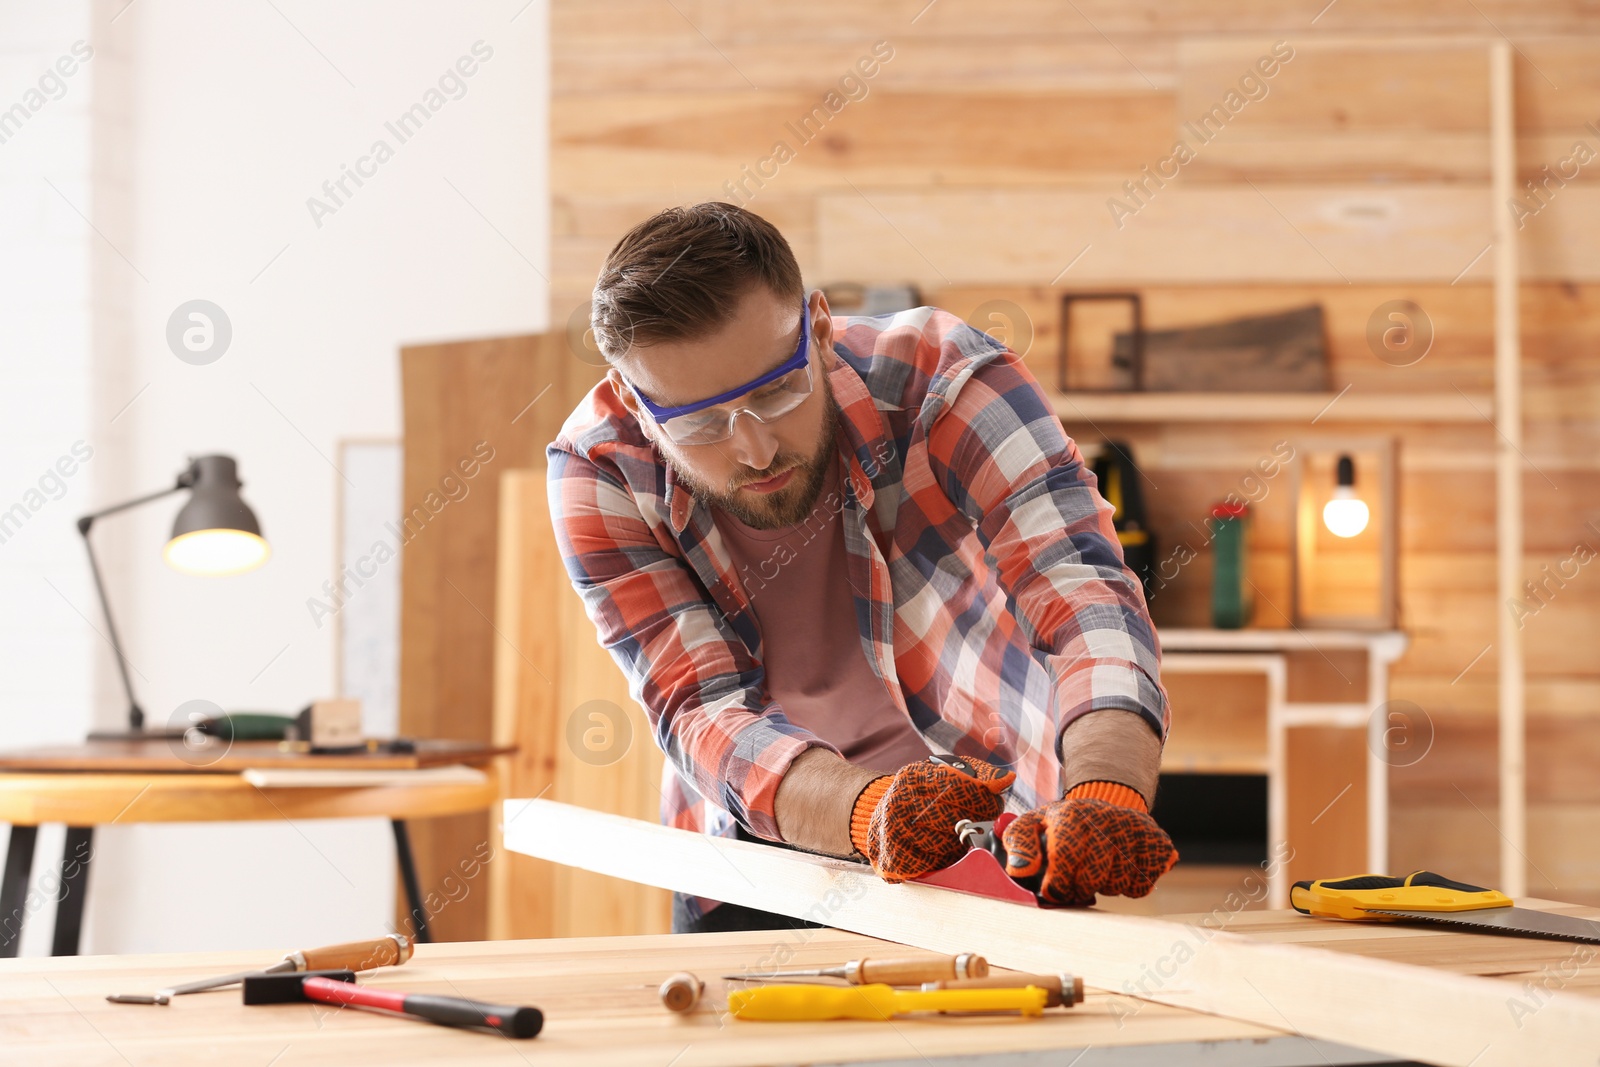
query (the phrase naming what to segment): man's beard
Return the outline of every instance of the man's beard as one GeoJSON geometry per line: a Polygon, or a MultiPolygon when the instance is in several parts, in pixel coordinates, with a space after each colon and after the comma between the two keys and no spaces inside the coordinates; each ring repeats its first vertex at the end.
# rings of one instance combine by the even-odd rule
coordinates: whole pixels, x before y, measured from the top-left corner
{"type": "Polygon", "coordinates": [[[823,396],[825,408],[819,439],[810,458],[794,452],[778,452],[765,470],[756,471],[746,467],[731,477],[725,491],[715,491],[667,457],[679,481],[688,487],[695,499],[706,506],[720,509],[752,529],[771,530],[797,525],[806,520],[813,509],[827,476],[829,464],[837,462],[836,438],[839,410],[825,378],[823,396]],[[763,494],[741,494],[740,487],[768,480],[791,469],[796,471],[789,484],[774,492],[763,494]]]}

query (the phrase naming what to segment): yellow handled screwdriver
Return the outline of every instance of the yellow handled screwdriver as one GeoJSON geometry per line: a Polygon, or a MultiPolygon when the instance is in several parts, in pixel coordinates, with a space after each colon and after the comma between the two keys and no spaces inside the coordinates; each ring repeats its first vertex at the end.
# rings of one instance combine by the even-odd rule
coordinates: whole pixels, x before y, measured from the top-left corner
{"type": "Polygon", "coordinates": [[[774,1021],[816,1021],[840,1019],[886,1020],[894,1016],[914,1012],[981,1012],[1016,1011],[1029,1016],[1042,1016],[1048,992],[1036,986],[1008,989],[971,989],[924,992],[899,990],[884,984],[871,984],[848,987],[800,984],[784,984],[736,990],[728,993],[729,1012],[739,1019],[774,1021]]]}
{"type": "Polygon", "coordinates": [[[849,961],[841,966],[812,969],[771,971],[741,975],[722,975],[724,980],[763,981],[807,977],[830,977],[843,979],[851,984],[919,985],[928,982],[987,977],[990,971],[986,958],[973,953],[962,953],[958,955],[920,958],[878,959],[863,958],[849,961]]]}

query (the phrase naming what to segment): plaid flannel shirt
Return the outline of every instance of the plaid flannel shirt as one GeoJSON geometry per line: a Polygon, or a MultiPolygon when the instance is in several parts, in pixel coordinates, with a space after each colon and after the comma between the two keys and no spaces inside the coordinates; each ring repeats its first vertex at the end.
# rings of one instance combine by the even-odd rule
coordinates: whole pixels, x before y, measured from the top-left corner
{"type": "MultiPolygon", "coordinates": [[[[1014,352],[945,311],[925,307],[888,316],[835,318],[834,358],[821,354],[838,404],[843,528],[858,630],[867,662],[932,750],[983,759],[1018,772],[1006,806],[1023,811],[1061,797],[1059,738],[1068,724],[1092,710],[1121,709],[1138,714],[1164,739],[1171,718],[1159,675],[1159,645],[1137,578],[1125,567],[1108,504],[1037,383],[1014,352]]],[[[764,684],[761,629],[710,512],[679,481],[604,380],[583,399],[548,450],[551,513],[563,561],[599,636],[627,677],[664,754],[662,822],[678,827],[733,837],[735,819],[758,837],[781,841],[773,811],[777,786],[792,760],[811,747],[837,748],[789,721],[764,684]]]]}

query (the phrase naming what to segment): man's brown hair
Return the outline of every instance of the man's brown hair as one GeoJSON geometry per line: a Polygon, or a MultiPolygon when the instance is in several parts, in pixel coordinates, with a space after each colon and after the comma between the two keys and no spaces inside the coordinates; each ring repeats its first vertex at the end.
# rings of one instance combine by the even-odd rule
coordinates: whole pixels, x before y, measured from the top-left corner
{"type": "Polygon", "coordinates": [[[805,295],[800,271],[789,244],[772,223],[738,206],[718,201],[665,209],[631,229],[609,253],[592,294],[591,323],[597,345],[608,362],[614,363],[630,349],[667,341],[692,339],[713,333],[731,317],[735,303],[754,284],[764,285],[780,298],[800,303],[805,295]]]}

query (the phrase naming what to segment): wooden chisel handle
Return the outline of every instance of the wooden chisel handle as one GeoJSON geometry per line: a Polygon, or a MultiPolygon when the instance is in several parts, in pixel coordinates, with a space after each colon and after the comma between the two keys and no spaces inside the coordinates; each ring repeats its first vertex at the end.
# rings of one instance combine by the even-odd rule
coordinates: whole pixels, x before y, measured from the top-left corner
{"type": "Polygon", "coordinates": [[[1047,994],[1046,1007],[1071,1007],[1083,1001],[1083,979],[1068,974],[1046,975],[1016,973],[992,974],[981,978],[926,982],[922,986],[923,991],[975,989],[1018,988],[1032,986],[1043,988],[1047,994]]]}
{"type": "Polygon", "coordinates": [[[348,970],[359,971],[402,964],[411,958],[414,948],[409,939],[397,933],[373,940],[345,943],[289,953],[285,959],[294,964],[296,970],[348,970]]]}
{"type": "Polygon", "coordinates": [[[969,952],[953,956],[901,959],[863,959],[851,961],[845,968],[845,978],[853,984],[918,985],[923,983],[971,978],[983,978],[989,974],[989,967],[984,957],[969,952]]]}

